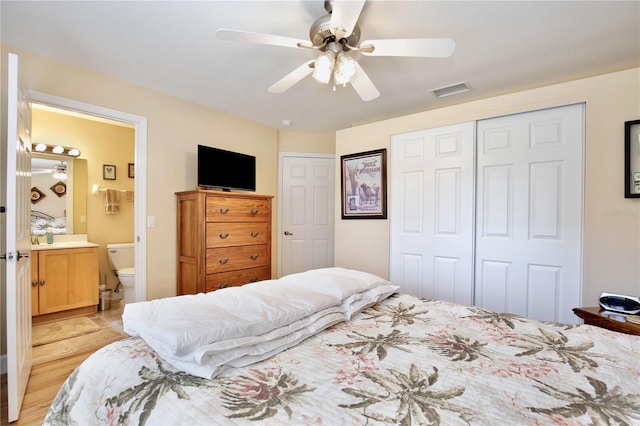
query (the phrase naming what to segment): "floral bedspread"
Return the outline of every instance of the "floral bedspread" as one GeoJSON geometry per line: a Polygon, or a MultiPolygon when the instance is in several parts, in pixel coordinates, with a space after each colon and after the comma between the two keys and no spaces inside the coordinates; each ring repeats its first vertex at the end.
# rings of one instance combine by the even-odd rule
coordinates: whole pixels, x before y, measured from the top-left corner
{"type": "Polygon", "coordinates": [[[72,373],[53,402],[45,421],[49,425],[139,424],[156,425],[262,424],[320,425],[431,424],[453,425],[640,424],[640,338],[585,325],[580,326],[543,323],[508,314],[501,314],[477,308],[397,294],[357,315],[354,320],[338,324],[267,360],[245,367],[228,371],[212,380],[195,377],[175,369],[164,361],[139,338],[131,338],[111,344],[94,354],[72,373]]]}

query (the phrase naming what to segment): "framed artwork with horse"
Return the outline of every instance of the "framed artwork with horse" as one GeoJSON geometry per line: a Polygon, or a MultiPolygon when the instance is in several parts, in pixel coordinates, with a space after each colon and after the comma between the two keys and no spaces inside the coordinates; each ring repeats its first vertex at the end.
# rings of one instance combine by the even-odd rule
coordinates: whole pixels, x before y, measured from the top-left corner
{"type": "Polygon", "coordinates": [[[386,149],[379,149],[360,153],[341,156],[341,189],[342,219],[387,219],[386,158],[386,149]]]}

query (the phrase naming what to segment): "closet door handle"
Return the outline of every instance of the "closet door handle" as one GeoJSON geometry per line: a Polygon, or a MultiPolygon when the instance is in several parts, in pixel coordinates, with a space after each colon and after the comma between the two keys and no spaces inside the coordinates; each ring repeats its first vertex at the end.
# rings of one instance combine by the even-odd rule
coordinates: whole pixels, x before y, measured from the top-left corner
{"type": "Polygon", "coordinates": [[[225,259],[219,258],[218,261],[219,263],[224,265],[225,264],[228,262],[229,258],[223,258],[225,259]]]}
{"type": "Polygon", "coordinates": [[[258,254],[253,254],[255,255],[251,255],[250,258],[253,260],[257,260],[259,256],[258,254]]]}
{"type": "Polygon", "coordinates": [[[37,280],[33,280],[31,284],[33,286],[31,287],[36,287],[38,286],[38,282],[37,280]]]}
{"type": "Polygon", "coordinates": [[[250,236],[254,238],[256,238],[259,234],[259,232],[255,231],[254,231],[250,233],[250,236]]]}
{"type": "Polygon", "coordinates": [[[219,234],[218,234],[221,239],[226,239],[229,235],[229,233],[224,233],[224,234],[220,232],[219,234]]]}
{"type": "Polygon", "coordinates": [[[40,281],[40,286],[44,286],[46,283],[44,279],[40,281]]]}
{"type": "Polygon", "coordinates": [[[225,214],[229,212],[229,208],[223,209],[224,208],[219,208],[219,212],[222,214],[225,214]]]}

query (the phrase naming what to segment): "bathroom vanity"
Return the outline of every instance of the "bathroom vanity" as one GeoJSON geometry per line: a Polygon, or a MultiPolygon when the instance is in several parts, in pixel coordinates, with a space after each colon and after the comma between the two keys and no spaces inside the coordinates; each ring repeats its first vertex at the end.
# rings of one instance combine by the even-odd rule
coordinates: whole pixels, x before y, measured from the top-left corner
{"type": "Polygon", "coordinates": [[[31,260],[31,276],[32,322],[36,324],[68,317],[97,312],[98,298],[99,272],[98,245],[85,241],[67,241],[63,240],[49,244],[43,243],[32,245],[31,260]]]}

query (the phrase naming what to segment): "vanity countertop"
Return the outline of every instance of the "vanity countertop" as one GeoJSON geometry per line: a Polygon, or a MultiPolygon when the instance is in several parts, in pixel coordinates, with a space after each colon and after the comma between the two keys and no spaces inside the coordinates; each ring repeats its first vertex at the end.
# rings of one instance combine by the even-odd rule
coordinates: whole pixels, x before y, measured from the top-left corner
{"type": "Polygon", "coordinates": [[[80,248],[98,247],[98,244],[87,241],[87,237],[86,234],[75,234],[71,235],[55,235],[53,244],[46,244],[46,237],[38,237],[39,244],[31,244],[31,251],[62,249],[80,248]]]}

